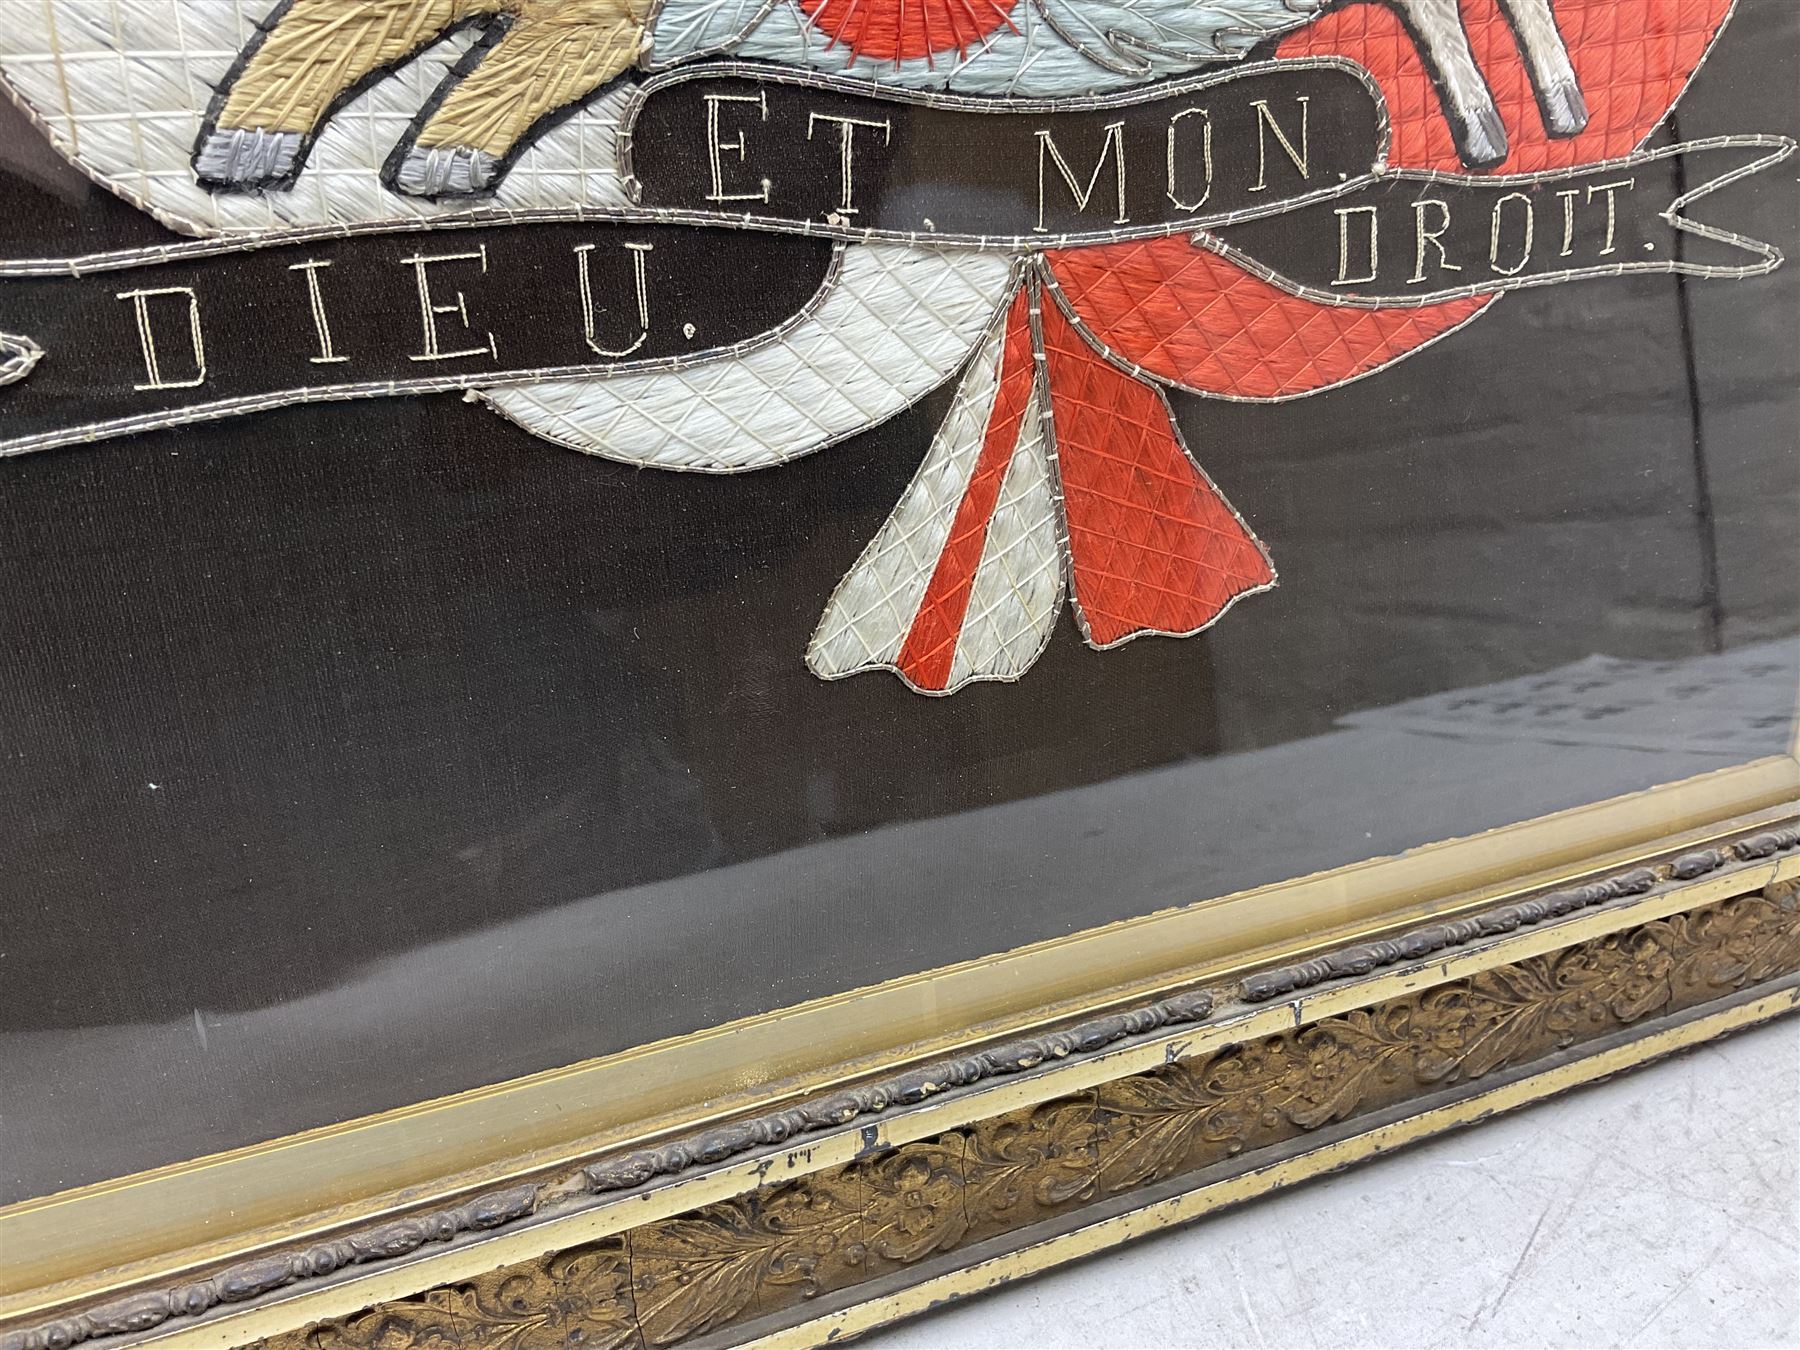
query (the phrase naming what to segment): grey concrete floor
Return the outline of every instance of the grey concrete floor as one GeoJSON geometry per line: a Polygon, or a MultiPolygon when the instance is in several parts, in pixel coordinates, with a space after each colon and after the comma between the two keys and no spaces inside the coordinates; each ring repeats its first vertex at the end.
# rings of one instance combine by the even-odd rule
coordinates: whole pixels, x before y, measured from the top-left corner
{"type": "Polygon", "coordinates": [[[1031,1350],[1160,1347],[1633,1347],[1703,1347],[1709,1350],[1800,1347],[1800,1017],[1791,1017],[1662,1063],[888,1330],[865,1342],[879,1350],[1031,1350]]]}

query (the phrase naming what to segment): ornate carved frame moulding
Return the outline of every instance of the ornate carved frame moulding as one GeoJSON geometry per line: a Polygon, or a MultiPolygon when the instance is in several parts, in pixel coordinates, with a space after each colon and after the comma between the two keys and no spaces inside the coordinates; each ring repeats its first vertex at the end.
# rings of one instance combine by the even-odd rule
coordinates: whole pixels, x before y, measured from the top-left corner
{"type": "Polygon", "coordinates": [[[449,1197],[402,1193],[378,1222],[308,1223],[156,1281],[120,1272],[36,1290],[35,1305],[0,1324],[3,1350],[146,1344],[308,1350],[419,1345],[482,1347],[815,1344],[844,1337],[1544,1097],[1800,1007],[1800,806],[1789,804],[1676,835],[1601,867],[1565,868],[1560,883],[1517,887],[1507,899],[1222,980],[1175,981],[1126,1005],[863,1075],[832,1090],[625,1149],[603,1149],[550,1166],[530,1156],[449,1197]]]}

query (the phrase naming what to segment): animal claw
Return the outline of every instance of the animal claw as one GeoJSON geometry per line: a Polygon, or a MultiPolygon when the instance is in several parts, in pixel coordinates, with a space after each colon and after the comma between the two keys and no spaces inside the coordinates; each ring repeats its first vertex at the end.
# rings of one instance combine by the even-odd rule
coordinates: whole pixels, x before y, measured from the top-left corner
{"type": "MultiPolygon", "coordinates": [[[[1387,0],[1401,14],[1432,71],[1464,163],[1471,168],[1486,168],[1502,163],[1508,155],[1508,138],[1490,89],[1474,57],[1456,0],[1387,0]]],[[[1545,127],[1553,136],[1573,137],[1587,127],[1590,114],[1553,13],[1552,0],[1498,0],[1508,18],[1538,96],[1545,127]]]]}
{"type": "Polygon", "coordinates": [[[1461,152],[1465,163],[1472,168],[1490,167],[1504,162],[1509,153],[1507,134],[1497,109],[1491,101],[1485,101],[1467,110],[1467,118],[1463,128],[1461,152]]]}
{"type": "Polygon", "coordinates": [[[393,187],[407,195],[429,198],[475,195],[487,191],[496,180],[499,160],[494,155],[471,146],[461,145],[427,147],[414,144],[406,149],[393,173],[393,187]]]}
{"type": "Polygon", "coordinates": [[[1554,136],[1571,137],[1585,129],[1590,119],[1589,111],[1579,85],[1572,78],[1548,83],[1541,92],[1546,127],[1554,136]]]}
{"type": "Polygon", "coordinates": [[[261,128],[214,128],[205,134],[193,158],[197,181],[206,186],[241,190],[268,186],[288,179],[296,169],[304,139],[300,132],[268,130],[261,128]]]}

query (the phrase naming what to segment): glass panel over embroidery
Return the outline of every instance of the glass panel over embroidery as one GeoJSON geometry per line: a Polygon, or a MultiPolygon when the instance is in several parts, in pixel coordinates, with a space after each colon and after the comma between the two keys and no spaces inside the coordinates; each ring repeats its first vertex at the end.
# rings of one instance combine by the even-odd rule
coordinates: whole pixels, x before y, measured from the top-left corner
{"type": "Polygon", "coordinates": [[[535,1072],[1031,943],[1789,753],[1800,692],[1796,367],[1791,69],[1800,13],[1765,0],[1039,0],[636,4],[629,0],[41,0],[0,31],[0,616],[0,1077],[9,1087],[2,1203],[535,1072]],[[141,1105],[133,1131],[114,1127],[120,1094],[141,1105]]]}

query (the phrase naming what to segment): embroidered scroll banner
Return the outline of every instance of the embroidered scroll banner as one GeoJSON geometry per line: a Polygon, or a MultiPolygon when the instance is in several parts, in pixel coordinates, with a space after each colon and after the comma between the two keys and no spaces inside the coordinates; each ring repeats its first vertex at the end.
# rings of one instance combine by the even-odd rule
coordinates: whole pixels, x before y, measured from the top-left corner
{"type": "Polygon", "coordinates": [[[1341,62],[1294,62],[1184,80],[1108,97],[1026,102],[883,91],[811,73],[783,73],[743,66],[694,67],[650,80],[627,112],[623,157],[639,202],[652,209],[711,212],[767,227],[820,229],[844,237],[1039,247],[1172,233],[1284,207],[1370,179],[1386,156],[1388,129],[1380,94],[1360,68],[1341,62]]]}
{"type": "Polygon", "coordinates": [[[1238,224],[1217,232],[1226,254],[1290,292],[1328,301],[1393,308],[1581,279],[1654,272],[1729,279],[1767,272],[1782,262],[1778,249],[1684,217],[1683,210],[1703,197],[1789,157],[1795,144],[1784,137],[1722,138],[1676,145],[1607,163],[1521,177],[1469,178],[1393,171],[1324,203],[1288,215],[1238,224]]]}
{"type": "Polygon", "coordinates": [[[0,333],[24,333],[46,356],[27,377],[0,391],[0,452],[16,453],[158,425],[247,412],[285,403],[494,386],[523,371],[536,380],[647,364],[668,369],[699,351],[715,352],[771,340],[806,310],[830,275],[833,249],[827,241],[675,225],[542,222],[508,227],[366,233],[248,249],[209,243],[85,260],[51,276],[9,277],[0,263],[0,333]]]}
{"type": "Polygon", "coordinates": [[[0,261],[0,455],[295,403],[456,389],[539,438],[624,464],[721,475],[771,467],[826,449],[947,387],[950,395],[915,479],[827,601],[804,660],[824,680],[885,669],[922,694],[1022,676],[1068,610],[1090,647],[1203,632],[1239,601],[1276,586],[1275,560],[1184,440],[1165,391],[1258,402],[1310,397],[1384,371],[1478,319],[1506,289],[1645,272],[1748,278],[1779,265],[1777,250],[1686,214],[1702,197],[1788,157],[1792,140],[1744,134],[1651,151],[1652,139],[1733,16],[1734,0],[1023,0],[974,11],[775,0],[670,0],[648,7],[462,0],[217,0],[129,0],[38,0],[0,26],[0,89],[87,175],[195,242],[102,257],[0,261]]]}
{"type": "Polygon", "coordinates": [[[1557,172],[1494,178],[1386,171],[1383,104],[1366,81],[1342,63],[1295,63],[1109,98],[995,106],[942,95],[877,94],[818,76],[681,73],[644,85],[625,136],[643,219],[493,222],[234,244],[219,241],[59,262],[0,263],[0,387],[0,454],[15,454],[293,402],[476,388],[638,368],[665,368],[774,341],[830,288],[834,248],[825,238],[901,238],[1013,252],[1184,232],[1292,293],[1337,303],[1400,307],[1580,278],[1654,271],[1737,277],[1768,271],[1781,260],[1773,248],[1681,217],[1685,205],[1789,155],[1794,143],[1775,136],[1697,142],[1557,172]]]}

